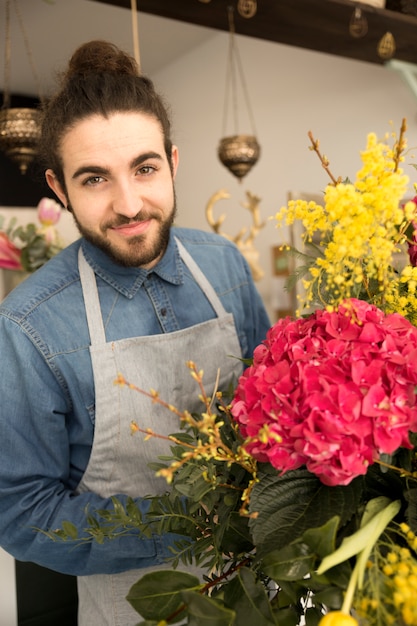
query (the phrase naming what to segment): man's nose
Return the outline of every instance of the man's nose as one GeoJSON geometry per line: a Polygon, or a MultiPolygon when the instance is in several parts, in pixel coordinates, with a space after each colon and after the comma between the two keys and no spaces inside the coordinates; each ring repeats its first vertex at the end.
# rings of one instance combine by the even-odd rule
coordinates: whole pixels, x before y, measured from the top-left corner
{"type": "Polygon", "coordinates": [[[138,185],[136,185],[129,183],[121,183],[116,187],[113,199],[113,210],[117,213],[126,217],[133,218],[142,210],[144,203],[140,193],[138,189],[138,185]]]}

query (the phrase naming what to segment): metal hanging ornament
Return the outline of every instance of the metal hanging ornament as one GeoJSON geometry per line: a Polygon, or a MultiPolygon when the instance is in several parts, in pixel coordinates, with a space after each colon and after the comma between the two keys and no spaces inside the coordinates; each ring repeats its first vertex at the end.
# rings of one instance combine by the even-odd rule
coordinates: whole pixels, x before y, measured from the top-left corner
{"type": "Polygon", "coordinates": [[[238,0],[237,8],[239,13],[242,17],[249,18],[253,17],[256,13],[257,9],[257,0],[238,0]]]}
{"type": "MultiPolygon", "coordinates": [[[[6,0],[6,26],[5,49],[5,73],[3,99],[3,104],[0,110],[0,149],[13,161],[18,164],[21,173],[25,174],[31,162],[35,158],[41,131],[40,113],[37,109],[25,107],[21,108],[11,107],[10,84],[11,44],[10,15],[10,0],[6,0]]],[[[37,76],[34,67],[22,19],[18,7],[17,0],[14,0],[16,11],[32,70],[37,82],[37,76]]]]}
{"type": "Polygon", "coordinates": [[[230,36],[229,41],[229,52],[226,81],[223,128],[223,134],[226,135],[226,122],[228,111],[228,97],[230,91],[232,96],[232,106],[235,129],[235,134],[225,136],[219,140],[218,157],[223,164],[240,182],[256,163],[260,155],[260,147],[256,137],[255,126],[246,85],[235,39],[235,32],[232,7],[228,7],[229,25],[230,36]],[[238,129],[238,113],[237,81],[236,70],[238,72],[252,127],[252,134],[239,134],[238,129]]]}
{"type": "Polygon", "coordinates": [[[380,58],[386,60],[390,59],[394,56],[396,49],[396,45],[394,37],[392,33],[388,31],[383,35],[378,44],[377,48],[377,52],[380,58]]]}
{"type": "Polygon", "coordinates": [[[359,38],[363,37],[367,34],[368,30],[368,22],[365,14],[360,7],[355,7],[349,23],[349,32],[351,36],[355,38],[359,38]]]}

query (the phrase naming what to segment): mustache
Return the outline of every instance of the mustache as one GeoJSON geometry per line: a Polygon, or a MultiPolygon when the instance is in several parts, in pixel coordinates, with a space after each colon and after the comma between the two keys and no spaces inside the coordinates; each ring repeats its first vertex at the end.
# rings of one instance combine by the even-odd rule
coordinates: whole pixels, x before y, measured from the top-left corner
{"type": "Polygon", "coordinates": [[[158,220],[159,216],[141,211],[135,216],[131,218],[124,216],[119,216],[115,219],[102,225],[104,229],[110,228],[114,228],[140,222],[146,221],[152,219],[158,220]]]}

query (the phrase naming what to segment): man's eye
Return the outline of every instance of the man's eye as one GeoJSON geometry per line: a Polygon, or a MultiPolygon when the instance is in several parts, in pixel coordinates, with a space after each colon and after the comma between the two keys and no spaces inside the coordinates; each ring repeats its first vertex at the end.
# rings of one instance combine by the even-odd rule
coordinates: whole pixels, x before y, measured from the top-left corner
{"type": "Polygon", "coordinates": [[[148,175],[153,173],[157,169],[153,166],[149,165],[143,165],[145,166],[141,166],[138,170],[138,173],[142,175],[148,175]]]}
{"type": "Polygon", "coordinates": [[[93,186],[98,184],[104,180],[101,176],[91,176],[85,180],[83,184],[89,186],[93,186]]]}

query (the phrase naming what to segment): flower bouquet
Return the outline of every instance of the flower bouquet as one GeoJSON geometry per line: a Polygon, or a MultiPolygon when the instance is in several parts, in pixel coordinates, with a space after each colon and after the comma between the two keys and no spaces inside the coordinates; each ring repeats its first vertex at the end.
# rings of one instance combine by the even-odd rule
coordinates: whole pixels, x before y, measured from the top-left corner
{"type": "Polygon", "coordinates": [[[51,198],[43,197],[37,205],[37,214],[40,225],[30,223],[24,226],[18,225],[15,217],[11,219],[7,227],[4,226],[4,216],[0,216],[0,268],[23,272],[32,272],[39,268],[62,249],[63,245],[55,226],[60,218],[62,206],[51,198]]]}
{"type": "MultiPolygon", "coordinates": [[[[297,317],[281,319],[271,328],[231,394],[204,390],[203,374],[193,362],[188,364],[202,402],[201,414],[180,413],[155,392],[138,389],[121,376],[118,382],[130,392],[144,393],[178,415],[182,424],[181,432],[168,438],[167,455],[152,467],[171,484],[166,496],[151,498],[151,511],[144,520],[132,500],[124,508],[115,500],[114,511],[95,511],[83,540],[105,540],[133,528],[154,533],[177,532],[185,537],[172,552],[172,569],[146,574],[131,588],[127,599],[142,617],[141,626],[161,626],[181,621],[196,626],[284,626],[417,625],[417,556],[417,356],[416,299],[417,269],[409,263],[397,268],[395,256],[408,246],[413,250],[417,203],[404,201],[408,180],[400,167],[406,146],[404,122],[392,148],[371,134],[362,155],[363,165],[354,183],[334,178],[312,135],[312,147],[332,179],[324,192],[323,205],[294,200],[277,212],[278,225],[298,219],[304,223],[306,248],[314,247],[314,254],[301,253],[305,264],[297,269],[304,281],[305,297],[297,317]],[[202,578],[175,569],[179,562],[201,566],[202,578]]],[[[56,539],[77,539],[77,530],[69,525],[49,534],[56,539]]],[[[141,433],[137,424],[132,424],[132,433],[141,433]]],[[[159,436],[148,430],[145,436],[159,436]]]]}

